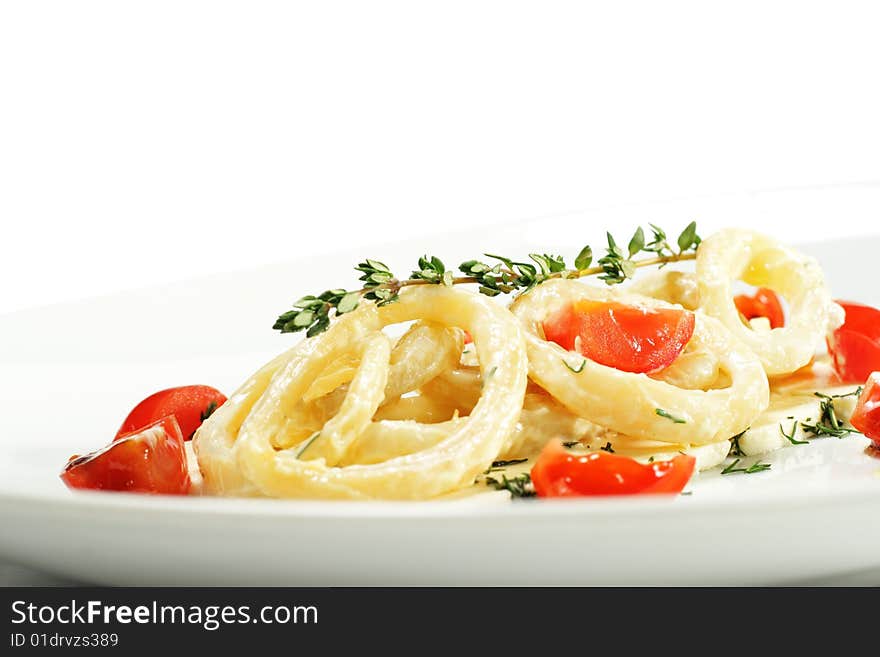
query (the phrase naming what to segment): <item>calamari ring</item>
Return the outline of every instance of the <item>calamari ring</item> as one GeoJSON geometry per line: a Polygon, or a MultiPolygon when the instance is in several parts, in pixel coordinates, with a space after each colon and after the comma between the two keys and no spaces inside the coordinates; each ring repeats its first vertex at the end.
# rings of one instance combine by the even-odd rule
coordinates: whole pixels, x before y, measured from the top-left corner
{"type": "Polygon", "coordinates": [[[842,309],[831,299],[821,268],[814,258],[801,254],[760,233],[739,229],[725,229],[714,234],[701,243],[697,252],[696,273],[699,290],[700,310],[720,321],[758,356],[767,374],[771,376],[791,373],[808,363],[828,330],[843,322],[842,309]],[[755,330],[744,324],[734,304],[732,285],[738,278],[753,286],[768,286],[784,296],[790,307],[785,326],[770,330],[755,330]]]}
{"type": "MultiPolygon", "coordinates": [[[[548,394],[526,392],[519,420],[496,458],[505,459],[535,456],[550,439],[559,438],[566,440],[579,439],[591,430],[600,429],[588,421],[571,413],[548,394]]],[[[466,421],[467,417],[454,417],[446,421],[430,424],[405,420],[386,420],[375,422],[364,432],[348,455],[346,461],[353,463],[374,463],[425,449],[442,441],[457,427],[466,421]]],[[[471,408],[476,404],[475,400],[470,403],[471,408]]]]}
{"type": "MultiPolygon", "coordinates": [[[[422,395],[402,397],[458,365],[463,345],[463,331],[429,322],[416,322],[397,342],[391,352],[383,400],[372,418],[381,422],[364,423],[362,418],[356,429],[352,426],[347,433],[358,436],[356,442],[346,442],[344,459],[341,451],[330,455],[321,449],[325,438],[317,443],[318,450],[308,447],[309,459],[324,455],[328,465],[348,465],[356,463],[372,463],[423,449],[422,423],[432,424],[448,420],[461,409],[435,397],[422,395]],[[382,437],[377,428],[385,429],[393,436],[376,449],[369,444],[376,446],[382,437]],[[412,445],[407,448],[403,436],[408,430],[412,435],[412,445]],[[416,420],[399,424],[382,423],[381,420],[416,420]]],[[[364,361],[363,349],[357,346],[336,359],[311,384],[299,404],[286,410],[283,428],[275,433],[273,448],[284,449],[299,444],[304,447],[306,439],[323,430],[325,437],[334,424],[333,416],[346,415],[343,406],[352,382],[364,361]]],[[[480,394],[479,389],[467,409],[468,414],[476,403],[480,394]]],[[[479,380],[479,370],[475,370],[475,375],[479,380]]]]}
{"type": "Polygon", "coordinates": [[[663,300],[671,303],[680,305],[689,310],[695,310],[699,308],[699,289],[696,276],[693,272],[680,271],[665,268],[659,270],[640,273],[628,288],[629,292],[663,300]]]}
{"type": "MultiPolygon", "coordinates": [[[[534,458],[549,440],[557,438],[567,441],[576,440],[589,451],[597,451],[611,444],[615,453],[647,462],[650,457],[659,460],[673,459],[680,451],[697,459],[696,469],[705,470],[716,466],[727,457],[731,446],[729,440],[701,445],[675,444],[631,438],[607,429],[573,414],[546,393],[526,393],[519,422],[508,440],[508,444],[496,457],[501,460],[525,458],[534,458]]],[[[455,418],[444,422],[425,424],[410,420],[373,422],[360,437],[345,461],[353,463],[376,463],[398,456],[426,449],[444,440],[466,418],[455,418]]]]}
{"type": "MultiPolygon", "coordinates": [[[[382,405],[393,402],[403,394],[415,390],[440,374],[456,366],[459,362],[463,344],[463,332],[457,329],[444,327],[434,323],[421,321],[414,324],[395,344],[390,357],[390,367],[382,405]]],[[[352,380],[362,354],[351,351],[344,354],[313,382],[303,397],[303,402],[310,402],[338,389],[352,380]]]]}
{"type": "Polygon", "coordinates": [[[720,368],[730,377],[730,385],[724,389],[701,390],[683,389],[645,375],[624,372],[584,358],[540,337],[539,328],[542,321],[560,306],[580,300],[617,301],[634,305],[667,308],[678,307],[655,299],[596,287],[569,280],[555,280],[546,282],[520,297],[511,307],[512,312],[523,322],[530,365],[530,377],[572,412],[597,424],[630,437],[671,443],[697,445],[726,440],[745,429],[769,404],[768,380],[756,356],[742,344],[719,322],[698,312],[691,342],[696,349],[709,351],[718,357],[720,368]],[[657,408],[685,421],[679,424],[656,413],[657,408]],[[583,358],[584,366],[579,373],[572,372],[565,363],[577,368],[583,358]]]}
{"type": "MultiPolygon", "coordinates": [[[[402,292],[398,301],[378,309],[368,302],[340,318],[324,333],[303,342],[283,357],[273,373],[269,365],[255,375],[220,408],[197,432],[194,445],[205,480],[205,491],[215,493],[334,499],[426,499],[467,486],[494,460],[517,423],[524,395],[528,365],[523,335],[518,323],[504,308],[476,294],[441,286],[427,286],[402,292]],[[275,450],[273,436],[283,424],[285,408],[297,402],[315,379],[352,344],[379,331],[384,326],[414,319],[422,319],[469,330],[482,356],[483,393],[473,410],[447,437],[427,449],[374,464],[329,467],[323,458],[300,460],[297,453],[305,446],[275,450]]],[[[376,396],[384,396],[384,380],[363,404],[372,408],[376,396]]]]}

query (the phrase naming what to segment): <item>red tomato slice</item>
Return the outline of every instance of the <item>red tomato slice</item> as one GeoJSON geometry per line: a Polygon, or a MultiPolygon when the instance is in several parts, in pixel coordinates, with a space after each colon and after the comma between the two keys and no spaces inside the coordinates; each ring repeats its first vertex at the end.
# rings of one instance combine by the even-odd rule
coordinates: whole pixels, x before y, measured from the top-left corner
{"type": "Polygon", "coordinates": [[[880,372],[875,372],[870,375],[860,396],[853,414],[850,419],[850,424],[880,447],[880,372]]]}
{"type": "Polygon", "coordinates": [[[546,497],[597,496],[662,493],[680,493],[689,480],[695,468],[696,458],[682,454],[669,461],[659,461],[647,465],[630,458],[603,451],[584,454],[573,453],[565,449],[559,440],[549,442],[543,449],[531,471],[531,478],[538,496],[546,497]]]}
{"type": "Polygon", "coordinates": [[[753,296],[744,294],[736,296],[734,300],[735,306],[747,321],[757,317],[764,317],[769,320],[771,328],[780,328],[785,326],[785,317],[783,308],[778,296],[772,289],[762,287],[757,289],[753,296]]]}
{"type": "Polygon", "coordinates": [[[75,456],[70,459],[60,476],[69,488],[184,495],[188,493],[191,483],[188,471],[183,437],[179,425],[172,415],[134,433],[119,437],[105,447],[84,456],[75,456]]]}
{"type": "Polygon", "coordinates": [[[826,342],[834,370],[844,382],[864,382],[872,372],[880,370],[880,310],[866,305],[852,302],[838,301],[846,313],[844,324],[827,336],[826,342]]]}
{"type": "Polygon", "coordinates": [[[203,421],[228,399],[221,392],[212,387],[201,385],[190,385],[163,390],[148,397],[135,406],[126,418],[117,433],[116,440],[126,434],[151,424],[164,417],[174,416],[177,420],[185,440],[190,440],[203,421]]]}
{"type": "Polygon", "coordinates": [[[591,360],[606,366],[633,373],[652,373],[667,367],[677,358],[692,337],[695,324],[694,313],[685,310],[649,308],[609,302],[579,301],[559,309],[543,322],[544,334],[547,340],[557,343],[566,350],[575,350],[591,360]]]}

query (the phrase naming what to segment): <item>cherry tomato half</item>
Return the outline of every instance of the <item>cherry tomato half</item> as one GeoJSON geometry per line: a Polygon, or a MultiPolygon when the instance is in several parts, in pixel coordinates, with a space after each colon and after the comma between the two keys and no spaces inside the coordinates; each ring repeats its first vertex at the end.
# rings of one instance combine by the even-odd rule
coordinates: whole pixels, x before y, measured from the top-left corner
{"type": "Polygon", "coordinates": [[[783,308],[778,296],[772,289],[762,287],[757,289],[754,295],[738,295],[733,299],[737,310],[748,320],[758,317],[766,317],[769,321],[771,328],[780,328],[785,326],[785,317],[783,308]]]}
{"type": "Polygon", "coordinates": [[[838,301],[846,313],[844,324],[828,335],[826,341],[834,370],[844,382],[864,382],[872,372],[880,370],[880,310],[866,305],[852,302],[838,301]]]}
{"type": "Polygon", "coordinates": [[[543,497],[597,496],[664,493],[680,493],[689,480],[695,468],[696,458],[682,454],[671,460],[644,464],[630,458],[603,451],[580,454],[571,452],[563,447],[560,441],[554,440],[545,446],[531,471],[531,478],[538,496],[543,497]]]}
{"type": "Polygon", "coordinates": [[[543,322],[544,334],[547,340],[557,343],[565,349],[578,351],[584,356],[600,364],[633,373],[652,373],[667,367],[677,358],[692,337],[695,324],[694,314],[686,310],[632,306],[616,302],[579,301],[560,308],[543,322]]]}
{"type": "Polygon", "coordinates": [[[187,494],[191,485],[184,446],[184,442],[179,425],[173,416],[168,416],[136,432],[119,437],[105,447],[84,456],[75,456],[70,459],[60,476],[69,488],[120,491],[162,494],[187,494]]]}
{"type": "Polygon", "coordinates": [[[203,421],[226,401],[226,397],[219,391],[212,387],[201,385],[189,385],[160,391],[151,395],[136,405],[126,418],[117,433],[116,440],[126,434],[151,424],[166,416],[174,416],[180,426],[184,440],[190,440],[203,421]]]}
{"type": "Polygon", "coordinates": [[[869,377],[859,398],[855,409],[850,419],[850,424],[880,447],[880,372],[874,372],[869,377]]]}

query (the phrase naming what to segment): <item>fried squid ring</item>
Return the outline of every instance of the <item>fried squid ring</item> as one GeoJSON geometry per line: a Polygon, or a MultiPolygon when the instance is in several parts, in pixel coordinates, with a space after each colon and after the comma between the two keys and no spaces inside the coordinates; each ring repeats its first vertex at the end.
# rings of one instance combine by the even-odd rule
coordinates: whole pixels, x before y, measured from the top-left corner
{"type": "MultiPolygon", "coordinates": [[[[398,302],[379,308],[365,302],[355,311],[339,318],[326,332],[307,340],[254,375],[197,431],[194,445],[204,478],[204,490],[211,493],[296,498],[351,499],[427,499],[467,486],[494,460],[515,427],[522,406],[528,366],[523,335],[518,323],[505,309],[485,298],[462,290],[440,286],[405,289],[398,302]],[[327,461],[346,462],[362,435],[372,431],[368,422],[383,399],[390,359],[387,340],[379,332],[383,326],[418,319],[469,330],[481,355],[482,394],[469,416],[457,422],[446,437],[420,451],[371,464],[358,464],[336,467],[327,461]],[[298,403],[315,379],[356,344],[362,344],[363,356],[339,411],[343,418],[334,415],[331,436],[324,436],[327,425],[315,436],[293,447],[276,449],[276,435],[285,425],[285,410],[298,403]]],[[[407,444],[420,443],[416,435],[407,444]]]]}
{"type": "Polygon", "coordinates": [[[828,330],[840,325],[843,320],[843,311],[831,298],[821,269],[817,261],[756,232],[739,229],[725,229],[714,234],[700,244],[697,254],[696,270],[700,310],[719,320],[758,356],[767,374],[772,376],[790,373],[809,363],[828,330]],[[762,330],[744,324],[734,304],[732,285],[738,278],[751,285],[768,287],[781,294],[788,301],[789,311],[784,327],[762,330]]]}
{"type": "Polygon", "coordinates": [[[679,444],[698,445],[726,440],[745,429],[769,404],[768,380],[756,356],[736,339],[715,319],[696,313],[695,328],[691,343],[697,351],[707,351],[717,356],[719,368],[730,378],[730,385],[722,389],[701,390],[683,389],[646,375],[626,372],[599,364],[543,339],[540,332],[541,322],[561,306],[581,300],[608,301],[662,308],[676,307],[661,301],[566,280],[552,280],[521,296],[510,309],[524,323],[531,378],[573,413],[629,437],[679,444]],[[675,422],[658,414],[657,409],[684,421],[675,422]],[[583,360],[583,368],[577,373],[565,365],[576,369],[583,360]]]}

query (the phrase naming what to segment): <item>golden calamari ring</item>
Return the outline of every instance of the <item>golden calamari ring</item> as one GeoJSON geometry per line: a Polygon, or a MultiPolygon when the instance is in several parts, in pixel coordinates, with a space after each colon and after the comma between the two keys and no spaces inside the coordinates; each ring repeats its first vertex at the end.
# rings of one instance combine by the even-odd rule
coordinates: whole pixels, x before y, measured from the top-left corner
{"type": "MultiPolygon", "coordinates": [[[[479,295],[446,286],[427,286],[403,291],[398,302],[378,308],[366,301],[355,311],[339,318],[326,332],[303,342],[250,378],[197,432],[194,445],[204,478],[205,489],[208,493],[296,498],[353,499],[427,499],[467,486],[494,460],[515,427],[522,407],[528,366],[523,335],[518,322],[504,308],[479,295]],[[331,462],[345,463],[361,435],[373,432],[369,423],[383,399],[389,368],[389,346],[380,328],[417,318],[470,331],[481,356],[482,395],[469,416],[460,420],[445,438],[423,450],[379,462],[335,467],[331,462]],[[284,428],[286,410],[298,404],[315,379],[359,343],[364,353],[337,415],[332,418],[331,434],[325,438],[323,428],[317,436],[289,448],[278,449],[276,434],[284,428]]],[[[410,443],[419,444],[419,436],[413,436],[410,443]]]]}
{"type": "Polygon", "coordinates": [[[569,280],[554,280],[546,282],[518,298],[510,309],[524,324],[531,378],[573,413],[628,437],[679,444],[698,445],[726,440],[745,429],[769,404],[768,380],[756,356],[733,336],[719,321],[697,312],[691,346],[697,351],[707,351],[717,356],[719,367],[730,380],[726,388],[705,390],[680,388],[647,375],[626,372],[602,365],[542,338],[541,322],[560,307],[580,300],[615,301],[627,304],[663,308],[681,308],[661,301],[620,291],[600,288],[569,280]],[[657,414],[657,408],[683,421],[679,423],[657,414]]]}
{"type": "Polygon", "coordinates": [[[739,229],[725,229],[714,234],[702,242],[697,250],[696,275],[699,291],[699,307],[704,313],[721,321],[732,333],[758,356],[767,374],[772,376],[790,373],[809,363],[828,330],[840,325],[843,320],[843,311],[832,299],[817,261],[756,232],[739,229]],[[762,330],[744,324],[734,303],[733,283],[740,279],[751,285],[770,287],[788,301],[789,311],[784,327],[762,330]]]}

